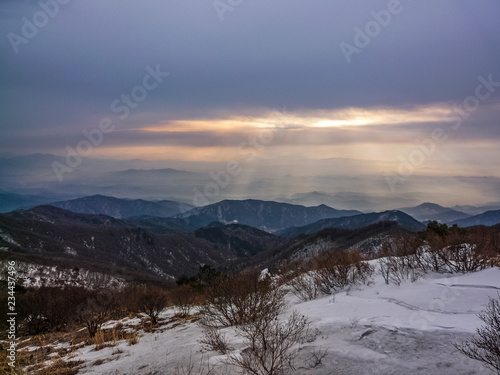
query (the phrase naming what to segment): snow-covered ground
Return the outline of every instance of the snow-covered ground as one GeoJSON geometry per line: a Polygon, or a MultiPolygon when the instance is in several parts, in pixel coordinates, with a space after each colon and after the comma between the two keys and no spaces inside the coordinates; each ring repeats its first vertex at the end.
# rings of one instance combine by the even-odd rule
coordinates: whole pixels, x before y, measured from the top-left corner
{"type": "MultiPolygon", "coordinates": [[[[382,278],[376,275],[371,283],[336,295],[334,301],[328,296],[307,302],[300,302],[293,295],[289,296],[289,309],[283,314],[284,318],[294,310],[307,316],[319,333],[313,342],[301,344],[296,360],[297,374],[329,375],[334,374],[356,375],[361,374],[396,374],[400,375],[425,374],[493,374],[479,363],[468,359],[454,349],[452,343],[468,338],[483,323],[475,316],[483,310],[490,297],[496,297],[500,291],[500,269],[493,268],[472,274],[447,276],[432,274],[413,283],[407,282],[398,286],[385,284],[382,278]],[[307,368],[307,358],[312,350],[329,350],[322,364],[314,368],[307,368]]],[[[119,374],[185,374],[178,369],[181,363],[191,363],[197,366],[192,374],[205,374],[197,367],[201,363],[217,363],[220,353],[203,351],[199,342],[203,329],[195,323],[185,322],[176,326],[172,324],[163,326],[154,333],[139,332],[139,343],[130,346],[125,340],[114,347],[95,351],[93,346],[82,347],[68,359],[85,361],[79,373],[88,375],[119,374]],[[103,360],[103,364],[93,365],[97,360],[103,360]]],[[[230,330],[224,330],[235,350],[242,349],[241,342],[230,330]]],[[[218,374],[238,374],[236,370],[220,365],[218,374]]],[[[162,313],[163,318],[173,317],[174,310],[167,310],[162,313]]]]}
{"type": "MultiPolygon", "coordinates": [[[[49,266],[19,261],[16,261],[16,276],[18,283],[26,287],[57,286],[62,286],[67,285],[91,288],[99,287],[118,288],[122,287],[127,284],[124,279],[111,276],[103,273],[95,272],[81,268],[69,269],[56,266],[49,266]]],[[[7,280],[8,260],[0,260],[0,280],[7,280]]],[[[72,252],[71,248],[68,247],[66,250],[72,252]]]]}

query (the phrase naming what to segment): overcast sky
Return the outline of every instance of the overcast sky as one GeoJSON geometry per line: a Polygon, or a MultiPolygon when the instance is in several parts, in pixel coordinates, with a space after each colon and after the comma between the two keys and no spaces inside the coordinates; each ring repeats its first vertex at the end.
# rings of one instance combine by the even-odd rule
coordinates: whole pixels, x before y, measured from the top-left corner
{"type": "Polygon", "coordinates": [[[411,173],[419,174],[500,176],[498,167],[500,132],[500,4],[497,0],[345,1],[318,0],[168,1],[91,0],[31,1],[0,1],[0,153],[15,154],[49,153],[64,156],[84,139],[83,130],[90,132],[109,119],[112,129],[86,156],[126,159],[207,161],[242,157],[240,145],[263,129],[271,130],[272,140],[258,150],[260,158],[301,157],[308,159],[343,158],[380,161],[374,173],[398,175],[402,160],[417,156],[415,143],[432,137],[437,128],[441,139],[411,173]]]}

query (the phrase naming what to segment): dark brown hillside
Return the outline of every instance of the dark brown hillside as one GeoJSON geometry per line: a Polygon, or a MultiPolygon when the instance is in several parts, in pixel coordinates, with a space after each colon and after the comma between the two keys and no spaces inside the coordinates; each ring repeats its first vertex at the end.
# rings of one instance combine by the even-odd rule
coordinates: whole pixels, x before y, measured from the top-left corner
{"type": "Polygon", "coordinates": [[[411,232],[401,227],[396,222],[380,222],[380,223],[357,229],[328,228],[312,234],[307,234],[301,235],[290,240],[286,243],[271,250],[261,253],[250,259],[238,259],[235,263],[237,269],[259,266],[262,267],[274,267],[289,260],[309,258],[324,250],[331,248],[359,249],[364,254],[369,256],[378,252],[384,243],[394,238],[397,234],[404,233],[411,235],[411,232]]]}
{"type": "MultiPolygon", "coordinates": [[[[166,233],[153,233],[143,228],[136,226],[137,222],[116,219],[103,215],[94,215],[80,214],[49,206],[41,206],[28,210],[22,210],[0,215],[0,249],[9,250],[3,253],[10,257],[23,256],[23,260],[30,259],[38,265],[43,258],[45,265],[63,265],[67,268],[83,267],[93,270],[111,270],[114,275],[118,269],[125,273],[149,275],[171,280],[183,274],[195,274],[201,265],[207,264],[216,268],[233,261],[238,257],[248,257],[269,249],[281,243],[281,238],[248,226],[239,225],[219,226],[200,229],[194,233],[170,232],[171,223],[167,222],[166,233]]],[[[157,221],[154,225],[161,226],[162,222],[157,221]]]]}
{"type": "Polygon", "coordinates": [[[202,228],[197,229],[193,234],[198,238],[202,238],[210,242],[227,251],[235,252],[237,256],[242,257],[254,256],[259,253],[273,248],[284,242],[280,237],[274,235],[249,226],[238,224],[231,224],[229,225],[220,225],[202,228]]]}
{"type": "Polygon", "coordinates": [[[235,257],[233,253],[219,249],[209,242],[203,239],[184,234],[176,234],[156,235],[125,222],[101,215],[92,215],[76,214],[48,206],[42,206],[31,210],[15,212],[0,216],[0,247],[13,253],[31,254],[50,259],[65,259],[77,265],[82,263],[111,266],[137,272],[148,273],[164,277],[177,277],[184,273],[191,272],[195,273],[200,265],[205,264],[216,266],[235,257]]]}

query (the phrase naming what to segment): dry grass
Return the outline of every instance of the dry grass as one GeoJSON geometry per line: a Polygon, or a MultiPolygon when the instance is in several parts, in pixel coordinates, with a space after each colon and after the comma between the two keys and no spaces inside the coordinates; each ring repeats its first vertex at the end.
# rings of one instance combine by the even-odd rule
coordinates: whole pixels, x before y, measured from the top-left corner
{"type": "MultiPolygon", "coordinates": [[[[16,363],[16,368],[12,368],[7,365],[6,350],[0,350],[0,375],[25,375],[29,374],[40,375],[68,375],[77,374],[79,366],[84,362],[68,359],[75,356],[77,350],[85,346],[91,345],[95,346],[95,350],[100,350],[107,347],[115,347],[119,341],[126,341],[131,345],[138,343],[137,331],[141,326],[134,327],[134,331],[130,332],[122,323],[118,323],[114,328],[106,329],[97,332],[95,338],[89,338],[87,330],[82,330],[76,329],[72,332],[57,332],[24,338],[20,340],[17,348],[16,363]]],[[[118,354],[122,352],[119,348],[112,354],[118,354]]],[[[111,360],[120,358],[115,356],[111,360]]]]}
{"type": "Polygon", "coordinates": [[[41,368],[37,369],[36,367],[30,370],[30,374],[39,375],[73,375],[78,373],[78,367],[85,361],[65,361],[61,359],[57,359],[55,362],[48,366],[41,365],[41,368]]]}
{"type": "Polygon", "coordinates": [[[136,331],[129,333],[128,342],[129,345],[134,345],[138,343],[138,339],[136,331]]]}
{"type": "Polygon", "coordinates": [[[128,340],[130,335],[123,327],[123,324],[119,323],[115,328],[109,329],[101,330],[97,332],[95,337],[91,341],[90,339],[90,344],[95,344],[95,350],[100,350],[107,347],[112,347],[116,346],[117,342],[123,340],[128,340]]]}
{"type": "Polygon", "coordinates": [[[152,328],[150,321],[142,315],[131,315],[129,319],[141,318],[141,324],[128,326],[126,321],[117,323],[114,327],[98,331],[94,338],[89,338],[86,329],[75,328],[73,332],[57,332],[22,338],[19,342],[17,349],[16,361],[17,367],[13,369],[7,365],[6,350],[0,350],[0,375],[68,375],[77,374],[80,366],[83,362],[71,359],[76,356],[76,351],[86,346],[94,346],[97,351],[108,347],[113,349],[111,359],[96,360],[91,364],[95,366],[110,361],[119,359],[123,351],[117,345],[121,342],[127,342],[129,346],[139,343],[139,331],[150,332],[158,330],[172,329],[189,322],[194,322],[200,319],[199,313],[187,316],[177,314],[168,318],[158,319],[158,324],[152,328]]]}
{"type": "Polygon", "coordinates": [[[199,313],[189,315],[185,315],[181,313],[178,313],[173,316],[169,320],[164,323],[173,325],[169,329],[174,328],[188,322],[194,323],[200,320],[202,316],[202,314],[198,312],[199,313]]]}
{"type": "Polygon", "coordinates": [[[56,349],[50,345],[39,347],[38,349],[30,351],[22,350],[17,351],[16,362],[17,366],[16,371],[11,373],[15,374],[54,375],[72,375],[78,373],[78,368],[84,361],[68,360],[61,358],[67,355],[71,356],[71,353],[84,346],[84,343],[72,347],[56,349]]]}
{"type": "Polygon", "coordinates": [[[95,361],[92,364],[92,366],[98,366],[103,364],[106,362],[102,359],[99,359],[95,361]]]}
{"type": "Polygon", "coordinates": [[[27,372],[21,370],[17,368],[13,368],[8,365],[7,352],[2,347],[2,350],[0,350],[0,375],[27,375],[27,372]]]}
{"type": "Polygon", "coordinates": [[[16,368],[8,367],[5,350],[0,352],[0,375],[73,375],[78,373],[79,367],[84,361],[66,361],[60,358],[53,359],[48,363],[46,362],[49,358],[47,353],[51,352],[56,353],[49,348],[48,350],[40,350],[30,353],[23,351],[18,351],[16,357],[16,368]]]}

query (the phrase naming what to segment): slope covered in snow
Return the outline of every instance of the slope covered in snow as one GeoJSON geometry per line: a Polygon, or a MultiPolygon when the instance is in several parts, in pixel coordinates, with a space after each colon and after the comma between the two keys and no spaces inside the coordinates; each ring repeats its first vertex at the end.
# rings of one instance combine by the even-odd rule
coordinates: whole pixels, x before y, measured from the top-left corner
{"type": "MultiPolygon", "coordinates": [[[[470,337],[482,323],[477,314],[483,311],[490,298],[497,297],[500,287],[500,269],[492,268],[472,274],[454,275],[431,274],[413,283],[407,282],[400,285],[386,285],[381,275],[375,275],[369,283],[331,296],[325,296],[312,301],[301,302],[292,295],[288,294],[289,306],[281,317],[286,318],[293,310],[305,315],[310,319],[314,331],[313,338],[298,345],[299,350],[295,362],[296,374],[330,375],[335,374],[355,375],[368,374],[426,374],[471,374],[482,375],[493,374],[479,363],[468,359],[454,349],[453,343],[470,337]],[[327,350],[327,354],[318,366],[312,368],[310,352],[327,350]]],[[[96,351],[91,345],[73,352],[71,360],[85,360],[78,374],[92,375],[117,374],[182,374],[190,362],[194,367],[194,374],[206,374],[208,364],[216,365],[212,374],[237,374],[237,370],[229,368],[220,362],[224,357],[215,352],[203,350],[199,342],[203,329],[194,322],[173,320],[151,333],[139,332],[139,343],[129,346],[126,341],[118,342],[117,346],[96,351]]],[[[244,349],[241,338],[236,336],[232,329],[223,329],[235,353],[244,349]]],[[[176,312],[170,308],[162,313],[162,319],[171,319],[176,312]]],[[[131,320],[123,322],[124,326],[138,323],[131,320]]]]}

